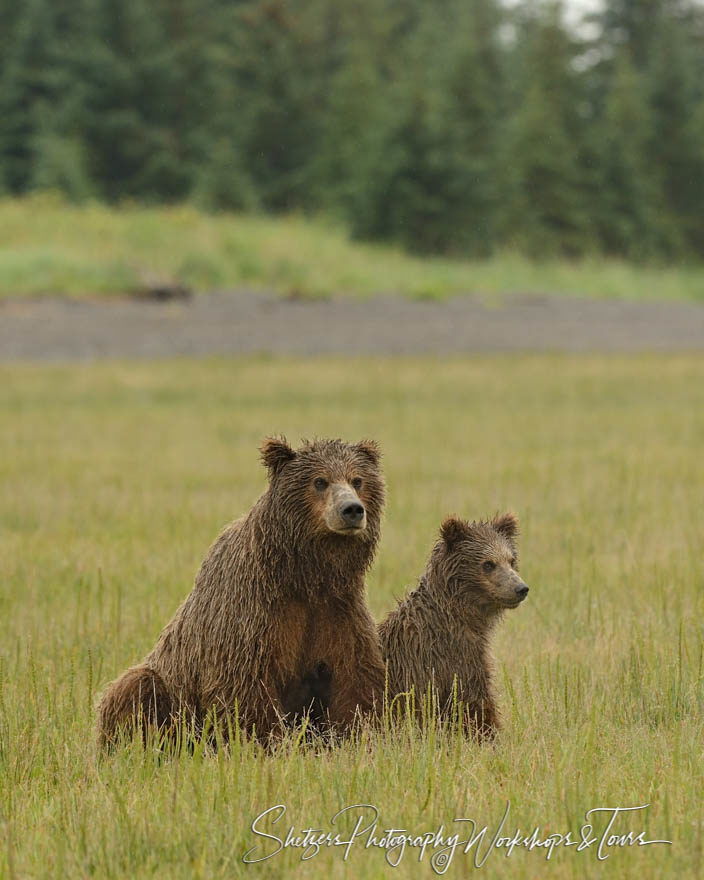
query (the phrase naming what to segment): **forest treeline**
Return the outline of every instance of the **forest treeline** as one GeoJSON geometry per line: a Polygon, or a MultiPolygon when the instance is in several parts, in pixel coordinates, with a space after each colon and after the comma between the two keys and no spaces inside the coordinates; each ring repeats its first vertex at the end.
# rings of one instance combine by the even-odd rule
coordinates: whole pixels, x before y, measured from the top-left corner
{"type": "Polygon", "coordinates": [[[209,209],[322,212],[340,217],[358,238],[395,241],[414,251],[482,256],[504,247],[538,256],[601,253],[637,260],[695,259],[704,255],[704,8],[693,0],[611,0],[581,28],[566,28],[560,6],[530,3],[508,8],[493,0],[71,0],[0,0],[0,192],[13,195],[56,188],[75,200],[166,202],[192,200],[209,209]]]}

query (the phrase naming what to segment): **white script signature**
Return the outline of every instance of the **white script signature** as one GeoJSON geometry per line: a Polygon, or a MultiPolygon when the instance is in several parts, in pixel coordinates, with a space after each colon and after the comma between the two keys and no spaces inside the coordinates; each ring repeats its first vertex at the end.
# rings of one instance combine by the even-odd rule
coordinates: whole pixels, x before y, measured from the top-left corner
{"type": "Polygon", "coordinates": [[[494,851],[509,857],[517,849],[541,852],[548,861],[557,849],[574,847],[575,852],[591,850],[599,861],[607,860],[614,849],[657,844],[671,845],[672,841],[646,839],[645,831],[624,830],[618,820],[625,815],[646,809],[649,804],[627,807],[595,807],[585,811],[585,822],[576,833],[542,833],[539,824],[527,831],[516,828],[512,834],[505,831],[511,804],[507,802],[501,820],[492,832],[487,824],[480,828],[474,819],[455,817],[452,821],[459,830],[451,834],[442,823],[435,831],[412,831],[406,828],[380,825],[378,808],[371,804],[357,804],[344,807],[332,816],[329,830],[312,826],[298,829],[293,825],[274,828],[287,813],[286,805],[279,804],[262,811],[251,823],[251,831],[261,839],[244,854],[243,861],[248,864],[266,861],[289,849],[299,849],[302,862],[311,859],[327,848],[340,848],[343,860],[347,860],[353,848],[384,850],[387,863],[396,868],[408,850],[416,852],[420,863],[427,857],[434,873],[445,874],[456,854],[472,857],[475,868],[481,868],[494,851]],[[603,829],[597,832],[592,824],[599,819],[605,822],[603,829]],[[351,831],[341,831],[340,824],[351,825],[351,831]]]}

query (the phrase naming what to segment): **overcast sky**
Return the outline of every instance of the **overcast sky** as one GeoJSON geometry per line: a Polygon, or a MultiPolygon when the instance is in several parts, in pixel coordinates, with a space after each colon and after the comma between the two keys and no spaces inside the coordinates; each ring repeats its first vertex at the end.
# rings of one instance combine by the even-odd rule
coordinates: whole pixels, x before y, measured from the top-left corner
{"type": "MultiPolygon", "coordinates": [[[[563,0],[563,4],[566,24],[573,28],[577,28],[585,14],[603,9],[604,5],[604,0],[563,0]]],[[[517,5],[520,0],[504,0],[506,6],[511,7],[517,5]]]]}

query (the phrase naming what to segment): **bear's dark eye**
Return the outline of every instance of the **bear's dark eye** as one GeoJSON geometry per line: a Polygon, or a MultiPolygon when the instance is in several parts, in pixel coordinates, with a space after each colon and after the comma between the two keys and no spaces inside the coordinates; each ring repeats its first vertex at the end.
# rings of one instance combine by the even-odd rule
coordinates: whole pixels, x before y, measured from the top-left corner
{"type": "Polygon", "coordinates": [[[355,477],[351,482],[352,487],[357,491],[362,488],[362,479],[358,477],[355,477]]]}
{"type": "Polygon", "coordinates": [[[517,560],[515,557],[510,560],[510,564],[511,568],[515,569],[517,564],[517,560]]]}
{"type": "Polygon", "coordinates": [[[496,564],[492,561],[487,560],[483,564],[483,569],[486,573],[490,573],[496,568],[496,564]]]}
{"type": "Polygon", "coordinates": [[[321,477],[314,479],[314,486],[316,490],[320,491],[324,491],[329,485],[327,480],[321,477]]]}

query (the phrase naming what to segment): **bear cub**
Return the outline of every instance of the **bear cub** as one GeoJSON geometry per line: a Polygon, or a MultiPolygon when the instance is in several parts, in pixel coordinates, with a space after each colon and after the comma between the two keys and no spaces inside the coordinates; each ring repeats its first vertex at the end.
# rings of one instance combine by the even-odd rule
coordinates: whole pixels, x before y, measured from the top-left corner
{"type": "Polygon", "coordinates": [[[436,717],[447,720],[452,717],[453,707],[461,701],[463,730],[480,738],[491,738],[500,725],[492,682],[491,635],[504,610],[517,607],[526,597],[529,589],[517,572],[517,548],[518,520],[511,512],[488,521],[468,522],[453,516],[443,520],[440,534],[417,586],[379,626],[380,643],[388,672],[388,699],[414,689],[417,715],[421,716],[424,697],[430,687],[436,717]]]}

